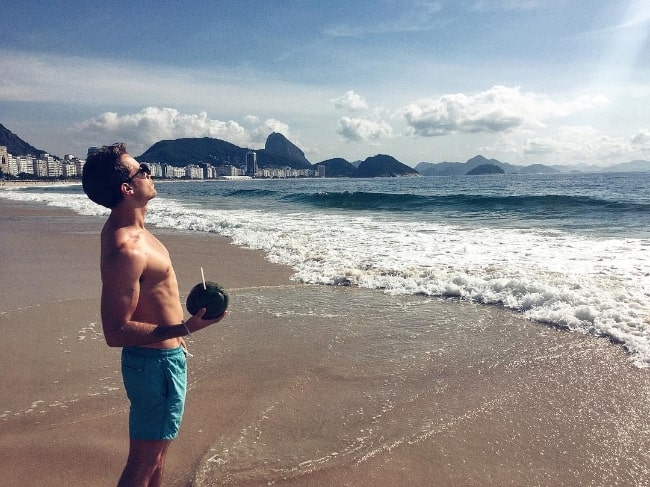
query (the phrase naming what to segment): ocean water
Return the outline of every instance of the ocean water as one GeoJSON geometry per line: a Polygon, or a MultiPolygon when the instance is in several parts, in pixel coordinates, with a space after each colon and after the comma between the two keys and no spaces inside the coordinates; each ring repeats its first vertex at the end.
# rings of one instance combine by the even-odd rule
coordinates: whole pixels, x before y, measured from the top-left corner
{"type": "MultiPolygon", "coordinates": [[[[611,340],[628,350],[632,362],[642,367],[650,366],[650,173],[610,174],[517,175],[431,178],[256,180],[234,181],[157,182],[158,198],[151,202],[147,218],[150,225],[199,232],[212,232],[231,238],[234,244],[262,250],[271,261],[292,266],[295,280],[314,284],[365,288],[396,296],[433,296],[510,309],[536,322],[611,340]]],[[[0,197],[67,207],[87,216],[107,213],[86,198],[79,185],[0,190],[0,197]]]]}

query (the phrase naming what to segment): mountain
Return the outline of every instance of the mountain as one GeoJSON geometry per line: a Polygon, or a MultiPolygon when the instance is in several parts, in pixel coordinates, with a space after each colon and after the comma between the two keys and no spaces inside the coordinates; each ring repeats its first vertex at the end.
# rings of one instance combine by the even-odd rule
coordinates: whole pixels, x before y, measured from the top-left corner
{"type": "Polygon", "coordinates": [[[605,167],[587,164],[555,165],[534,164],[526,166],[522,166],[504,163],[494,159],[488,159],[479,155],[464,163],[458,162],[443,162],[439,163],[421,162],[414,168],[421,174],[425,176],[442,176],[463,175],[480,165],[489,164],[499,167],[507,174],[544,174],[577,173],[622,172],[650,172],[650,161],[644,160],[636,160],[605,167]]]}
{"type": "Polygon", "coordinates": [[[466,174],[467,170],[468,170],[464,163],[456,162],[444,162],[438,163],[420,162],[415,168],[418,172],[424,176],[444,176],[461,175],[466,174]]]}
{"type": "MultiPolygon", "coordinates": [[[[244,163],[245,155],[250,149],[240,147],[220,139],[205,137],[203,138],[184,138],[172,140],[164,140],[156,143],[135,159],[144,162],[155,162],[167,164],[178,167],[182,167],[190,164],[209,163],[215,166],[228,165],[240,166],[244,163]]],[[[282,167],[287,166],[297,169],[311,168],[311,165],[305,158],[305,162],[280,154],[271,153],[265,150],[256,150],[258,167],[282,167]]]]}
{"type": "Polygon", "coordinates": [[[419,175],[418,171],[398,161],[391,156],[379,154],[375,156],[365,159],[358,167],[354,177],[364,178],[383,177],[416,176],[419,175]]]}
{"type": "MultiPolygon", "coordinates": [[[[272,133],[267,139],[264,150],[255,150],[259,167],[291,167],[295,169],[314,168],[318,165],[325,165],[327,177],[376,177],[413,175],[434,176],[464,175],[478,166],[489,164],[499,167],[507,174],[536,174],[610,172],[650,172],[650,160],[634,160],[605,167],[582,163],[577,163],[570,165],[550,165],[536,164],[522,166],[505,163],[478,155],[465,162],[442,162],[438,163],[420,162],[414,169],[387,155],[377,155],[362,161],[349,162],[341,158],[335,158],[311,165],[301,150],[280,133],[272,133]]],[[[143,161],[166,163],[177,167],[204,162],[217,166],[230,164],[240,166],[244,164],[246,153],[250,150],[219,139],[205,137],[158,141],[136,159],[143,161]]],[[[27,155],[40,155],[48,152],[31,145],[0,124],[0,145],[7,147],[7,151],[14,156],[27,155]]]]}
{"type": "Polygon", "coordinates": [[[342,158],[335,158],[323,161],[313,165],[314,168],[321,165],[326,167],[325,174],[326,177],[353,177],[362,178],[385,177],[416,176],[420,174],[414,169],[398,161],[392,157],[387,155],[376,155],[359,162],[358,167],[342,158]]]}
{"type": "Polygon", "coordinates": [[[606,171],[609,169],[598,166],[592,164],[580,163],[575,164],[565,165],[556,165],[552,167],[557,169],[559,173],[596,173],[606,171]]]}
{"type": "Polygon", "coordinates": [[[464,163],[458,162],[448,162],[434,163],[422,162],[417,165],[415,169],[421,174],[425,176],[443,176],[464,175],[475,168],[484,165],[488,165],[495,166],[503,170],[507,174],[545,174],[562,172],[556,168],[540,164],[535,164],[528,166],[519,166],[499,161],[495,159],[488,159],[481,155],[477,155],[464,163]]]}
{"type": "Polygon", "coordinates": [[[561,172],[552,167],[541,164],[534,164],[527,166],[517,166],[517,173],[524,174],[553,174],[561,172]]]}
{"type": "Polygon", "coordinates": [[[214,165],[222,165],[230,163],[239,165],[244,159],[247,150],[225,141],[218,139],[205,137],[203,138],[184,138],[172,140],[165,140],[157,142],[136,159],[145,162],[155,162],[180,167],[190,164],[197,164],[203,162],[209,162],[214,165]]]}
{"type": "Polygon", "coordinates": [[[650,171],[650,161],[644,160],[635,160],[624,163],[617,164],[608,168],[608,170],[618,172],[643,172],[650,171]]]}
{"type": "Polygon", "coordinates": [[[286,155],[270,152],[265,149],[263,150],[256,150],[258,167],[290,167],[294,169],[308,169],[313,166],[308,161],[304,161],[290,157],[286,155]]]}
{"type": "Polygon", "coordinates": [[[297,162],[303,164],[311,165],[305,156],[303,151],[291,142],[282,134],[274,132],[268,136],[265,145],[265,151],[270,154],[280,155],[296,161],[297,162]]]}
{"type": "Polygon", "coordinates": [[[466,162],[467,167],[471,169],[484,165],[491,165],[501,167],[508,164],[499,161],[495,159],[488,159],[481,155],[477,155],[466,162]]]}
{"type": "Polygon", "coordinates": [[[470,170],[466,175],[488,175],[501,174],[505,174],[505,171],[500,167],[496,165],[492,164],[483,164],[478,166],[477,166],[470,170]]]}
{"type": "MultiPolygon", "coordinates": [[[[358,168],[342,158],[332,159],[313,165],[304,157],[304,153],[281,134],[273,133],[267,139],[264,150],[256,150],[258,167],[290,167],[296,169],[306,169],[321,165],[326,166],[326,177],[361,177],[365,178],[378,177],[412,176],[419,175],[416,170],[387,155],[378,155],[368,158],[359,164],[358,168]]],[[[206,137],[204,138],[187,138],[157,142],[141,155],[136,158],[141,161],[164,163],[179,167],[206,162],[216,166],[228,164],[239,165],[243,163],[246,154],[250,149],[242,148],[222,140],[206,137]]]]}
{"type": "Polygon", "coordinates": [[[1,124],[0,125],[0,145],[7,147],[7,152],[15,156],[19,156],[30,155],[37,156],[44,153],[47,153],[47,151],[36,148],[23,140],[1,124]]]}
{"type": "Polygon", "coordinates": [[[325,177],[354,177],[357,169],[353,164],[342,158],[332,158],[313,165],[316,166],[325,166],[325,177]]]}

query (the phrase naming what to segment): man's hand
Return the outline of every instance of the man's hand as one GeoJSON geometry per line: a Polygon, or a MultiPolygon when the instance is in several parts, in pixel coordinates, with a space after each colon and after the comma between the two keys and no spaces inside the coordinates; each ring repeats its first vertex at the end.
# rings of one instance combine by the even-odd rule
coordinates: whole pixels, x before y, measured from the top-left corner
{"type": "Polygon", "coordinates": [[[206,314],[207,310],[206,308],[201,308],[191,317],[185,322],[186,327],[188,328],[191,333],[193,333],[207,327],[224,319],[229,313],[226,311],[217,317],[212,319],[203,319],[203,316],[206,314]]]}

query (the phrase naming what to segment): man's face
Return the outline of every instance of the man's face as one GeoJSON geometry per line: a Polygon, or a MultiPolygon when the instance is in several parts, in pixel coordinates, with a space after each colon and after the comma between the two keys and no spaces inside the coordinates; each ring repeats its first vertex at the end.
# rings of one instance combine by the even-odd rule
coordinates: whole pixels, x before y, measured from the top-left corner
{"type": "Polygon", "coordinates": [[[150,174],[142,168],[140,163],[138,163],[130,154],[123,154],[120,159],[120,163],[129,171],[129,180],[128,184],[134,189],[134,194],[143,196],[147,200],[151,199],[156,196],[157,192],[150,174]]]}

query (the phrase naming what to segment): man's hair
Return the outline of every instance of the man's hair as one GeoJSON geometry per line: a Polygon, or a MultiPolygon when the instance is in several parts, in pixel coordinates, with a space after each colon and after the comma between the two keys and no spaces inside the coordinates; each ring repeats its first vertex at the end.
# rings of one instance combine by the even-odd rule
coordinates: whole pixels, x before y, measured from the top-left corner
{"type": "Polygon", "coordinates": [[[82,184],[84,191],[91,200],[96,203],[111,209],[118,205],[122,199],[121,184],[128,182],[129,174],[129,170],[121,164],[120,160],[121,156],[127,153],[125,144],[121,143],[117,143],[112,145],[104,146],[89,155],[83,168],[82,180],[82,184]]]}

